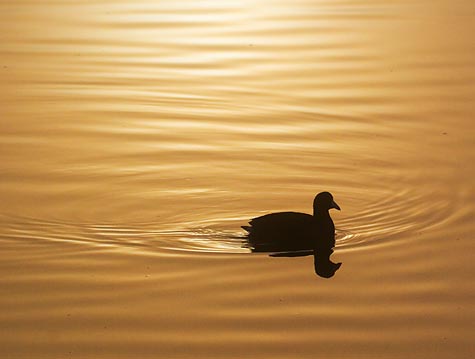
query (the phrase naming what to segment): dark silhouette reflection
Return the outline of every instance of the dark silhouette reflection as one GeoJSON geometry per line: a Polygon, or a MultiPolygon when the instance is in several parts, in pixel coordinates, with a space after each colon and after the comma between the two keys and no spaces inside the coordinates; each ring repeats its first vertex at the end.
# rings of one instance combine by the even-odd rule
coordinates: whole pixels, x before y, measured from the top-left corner
{"type": "Polygon", "coordinates": [[[335,228],[329,213],[330,208],[340,209],[329,192],[321,192],[315,197],[313,205],[313,215],[303,213],[289,212],[272,213],[253,219],[249,222],[250,226],[242,226],[248,232],[247,239],[247,246],[254,252],[277,252],[270,255],[276,257],[292,257],[314,255],[314,268],[317,275],[326,278],[331,278],[340,267],[342,263],[334,263],[330,259],[335,243],[335,228]]]}

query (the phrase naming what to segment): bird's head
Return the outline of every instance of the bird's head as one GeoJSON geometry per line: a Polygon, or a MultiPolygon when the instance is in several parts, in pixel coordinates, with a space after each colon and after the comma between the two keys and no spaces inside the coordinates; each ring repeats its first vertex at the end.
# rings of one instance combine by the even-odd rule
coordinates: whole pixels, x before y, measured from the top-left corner
{"type": "Polygon", "coordinates": [[[315,198],[313,204],[314,210],[315,212],[318,208],[319,211],[325,211],[334,208],[338,210],[341,210],[339,206],[334,200],[332,194],[328,192],[322,192],[318,194],[317,194],[315,198]]]}

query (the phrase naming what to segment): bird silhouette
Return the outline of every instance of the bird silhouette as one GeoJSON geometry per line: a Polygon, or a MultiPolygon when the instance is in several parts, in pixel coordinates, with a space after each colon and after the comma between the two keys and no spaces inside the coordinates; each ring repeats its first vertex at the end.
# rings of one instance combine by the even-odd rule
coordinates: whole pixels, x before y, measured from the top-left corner
{"type": "Polygon", "coordinates": [[[254,252],[279,252],[270,255],[276,257],[290,257],[314,255],[314,266],[316,274],[325,278],[331,277],[340,267],[342,263],[333,263],[330,259],[335,243],[335,227],[329,213],[331,208],[341,210],[330,192],[322,192],[316,195],[313,204],[313,215],[295,212],[284,212],[272,213],[252,219],[249,226],[242,226],[248,233],[246,238],[248,247],[254,252]]]}

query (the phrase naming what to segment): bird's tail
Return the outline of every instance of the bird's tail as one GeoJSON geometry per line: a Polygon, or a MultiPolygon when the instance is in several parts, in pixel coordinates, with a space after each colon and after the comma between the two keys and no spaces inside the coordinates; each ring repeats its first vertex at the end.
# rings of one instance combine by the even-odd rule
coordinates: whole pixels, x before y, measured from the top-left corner
{"type": "Polygon", "coordinates": [[[252,227],[250,226],[241,226],[241,228],[245,230],[249,233],[251,233],[252,227]]]}

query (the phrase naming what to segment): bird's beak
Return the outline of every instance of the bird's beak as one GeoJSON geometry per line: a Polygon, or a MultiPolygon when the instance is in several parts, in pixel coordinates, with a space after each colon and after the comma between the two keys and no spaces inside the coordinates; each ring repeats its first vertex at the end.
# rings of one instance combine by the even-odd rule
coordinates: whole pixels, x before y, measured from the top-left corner
{"type": "Polygon", "coordinates": [[[341,209],[338,204],[334,201],[332,199],[331,207],[329,208],[334,208],[338,210],[342,210],[341,209]]]}

